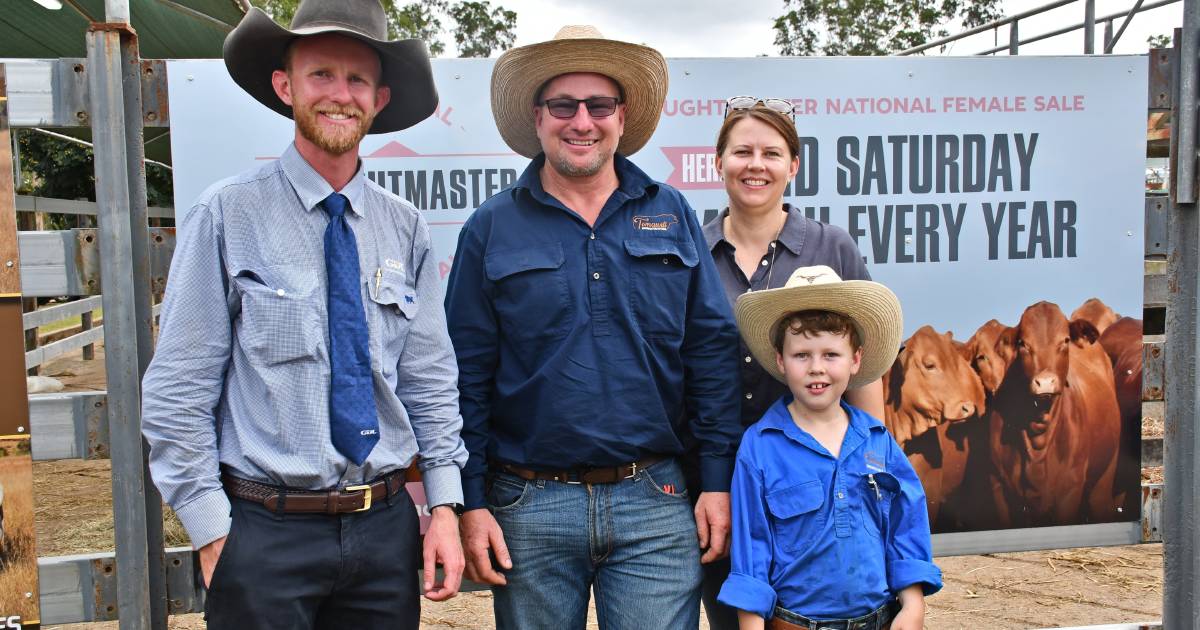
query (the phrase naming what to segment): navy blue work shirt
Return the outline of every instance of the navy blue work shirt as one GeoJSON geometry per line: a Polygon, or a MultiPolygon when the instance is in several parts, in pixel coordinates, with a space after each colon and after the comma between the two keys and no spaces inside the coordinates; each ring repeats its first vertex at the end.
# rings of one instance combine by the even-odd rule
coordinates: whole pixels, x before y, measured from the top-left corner
{"type": "Polygon", "coordinates": [[[933,563],[925,492],[905,454],[878,419],[842,401],[850,420],[837,458],[794,422],[786,406],[793,400],[790,392],[771,406],[761,420],[746,431],[738,452],[732,485],[732,569],[718,596],[721,603],[771,619],[776,606],[813,619],[847,619],[869,614],[909,586],[921,583],[926,596],[942,589],[941,570],[933,563]]]}
{"type": "Polygon", "coordinates": [[[484,508],[486,467],[507,464],[546,471],[627,464],[652,455],[678,455],[685,450],[680,436],[685,424],[699,445],[702,491],[728,491],[740,432],[736,325],[694,212],[676,189],[655,182],[620,154],[613,159],[619,183],[592,226],[544,190],[539,177],[546,157],[538,155],[512,187],[486,200],[462,227],[445,302],[450,332],[460,368],[460,404],[464,422],[462,436],[470,455],[463,474],[465,509],[484,508]]]}

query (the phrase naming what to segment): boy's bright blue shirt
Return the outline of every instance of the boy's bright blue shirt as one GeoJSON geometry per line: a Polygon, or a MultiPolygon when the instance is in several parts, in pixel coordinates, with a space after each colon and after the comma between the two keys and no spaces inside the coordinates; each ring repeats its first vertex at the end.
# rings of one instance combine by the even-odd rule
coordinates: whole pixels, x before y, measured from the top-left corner
{"type": "Polygon", "coordinates": [[[927,596],[942,588],[941,572],[932,559],[926,499],[921,483],[904,453],[879,420],[843,402],[850,421],[837,459],[793,421],[787,408],[793,396],[783,396],[745,433],[737,455],[732,488],[732,570],[719,595],[720,602],[771,619],[776,605],[813,619],[842,619],[865,615],[882,605],[902,589],[920,582],[927,596]]]}

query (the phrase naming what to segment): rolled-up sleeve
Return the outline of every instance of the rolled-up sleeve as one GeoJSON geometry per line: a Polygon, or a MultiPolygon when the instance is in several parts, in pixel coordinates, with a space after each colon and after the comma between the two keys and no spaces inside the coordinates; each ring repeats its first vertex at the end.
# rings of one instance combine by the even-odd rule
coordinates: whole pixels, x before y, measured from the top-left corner
{"type": "Polygon", "coordinates": [[[925,494],[919,478],[898,445],[893,440],[889,448],[888,467],[897,478],[900,489],[893,501],[889,513],[890,535],[885,548],[889,589],[895,593],[915,584],[921,584],[925,595],[932,595],[941,589],[943,585],[941,570],[933,563],[929,521],[925,494]]]}
{"type": "Polygon", "coordinates": [[[731,573],[721,588],[718,599],[722,604],[757,614],[767,620],[772,617],[778,595],[770,584],[769,574],[772,563],[773,538],[766,510],[765,496],[760,474],[746,458],[746,453],[740,452],[733,473],[731,490],[732,518],[731,573]]]}
{"type": "Polygon", "coordinates": [[[222,259],[220,226],[215,208],[199,204],[190,210],[180,226],[160,319],[160,329],[155,354],[143,378],[142,399],[143,433],[150,446],[149,463],[152,479],[169,505],[175,510],[197,549],[227,534],[230,526],[230,503],[220,483],[218,447],[214,411],[220,400],[231,349],[231,309],[238,305],[228,298],[228,285],[222,259]]]}
{"type": "MultiPolygon", "coordinates": [[[[735,321],[714,262],[710,255],[700,255],[689,297],[685,334],[681,351],[685,373],[687,407],[694,415],[690,419],[692,433],[699,443],[701,491],[725,492],[729,490],[734,460],[742,430],[740,418],[740,370],[737,362],[738,334],[735,321]]],[[[701,253],[706,249],[703,233],[695,214],[680,195],[679,202],[685,206],[684,216],[693,242],[701,253]]]]}
{"type": "Polygon", "coordinates": [[[462,473],[465,509],[485,508],[485,480],[489,442],[490,404],[498,352],[498,325],[485,289],[486,277],[483,271],[483,244],[478,232],[481,213],[477,211],[466,223],[460,233],[454,263],[449,277],[446,298],[446,312],[449,319],[449,330],[458,363],[460,404],[463,422],[462,435],[469,457],[462,473]]]}
{"type": "Polygon", "coordinates": [[[417,214],[411,268],[417,270],[417,302],[422,306],[417,311],[397,366],[397,395],[407,411],[419,449],[421,470],[428,506],[463,503],[460,471],[467,461],[467,452],[460,437],[462,422],[459,412],[457,384],[458,371],[446,324],[436,262],[433,258],[428,228],[423,218],[417,214]]]}

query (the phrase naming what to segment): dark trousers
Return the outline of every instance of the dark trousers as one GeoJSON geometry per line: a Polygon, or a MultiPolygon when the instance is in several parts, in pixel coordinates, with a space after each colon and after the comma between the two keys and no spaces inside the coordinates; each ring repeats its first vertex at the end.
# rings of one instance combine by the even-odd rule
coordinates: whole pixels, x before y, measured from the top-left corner
{"type": "MultiPolygon", "coordinates": [[[[737,609],[722,604],[716,599],[723,584],[731,572],[731,559],[727,556],[711,563],[701,565],[702,571],[701,599],[710,630],[738,630],[737,609]]],[[[681,458],[685,476],[689,488],[700,488],[700,479],[698,457],[694,448],[681,458]]],[[[693,509],[698,498],[699,492],[691,494],[693,509]]]]}
{"type": "Polygon", "coordinates": [[[422,558],[418,519],[410,496],[403,491],[378,503],[367,512],[340,515],[276,513],[257,503],[232,498],[232,526],[208,588],[204,614],[209,628],[266,629],[320,629],[377,628],[417,630],[419,625],[419,583],[422,558]]]}
{"type": "Polygon", "coordinates": [[[731,570],[730,558],[728,556],[714,562],[702,565],[703,576],[702,589],[702,600],[707,619],[711,630],[738,630],[737,609],[725,605],[717,601],[717,597],[724,582],[728,577],[731,570]]]}

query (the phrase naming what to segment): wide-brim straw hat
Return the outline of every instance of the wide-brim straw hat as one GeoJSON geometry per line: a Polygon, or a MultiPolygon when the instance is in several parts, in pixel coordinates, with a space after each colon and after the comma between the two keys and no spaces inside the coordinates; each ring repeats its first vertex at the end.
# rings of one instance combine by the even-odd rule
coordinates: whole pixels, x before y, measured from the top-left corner
{"type": "Polygon", "coordinates": [[[858,280],[843,280],[828,266],[801,267],[793,272],[784,287],[741,294],[736,303],[735,312],[740,333],[755,359],[777,380],[786,381],[776,362],[776,351],[771,340],[772,330],[785,315],[796,311],[821,310],[839,313],[852,320],[862,342],[862,357],[859,372],[849,380],[849,388],[855,388],[874,382],[891,367],[899,351],[903,327],[902,309],[898,298],[889,288],[877,282],[858,280]]]}
{"type": "Polygon", "coordinates": [[[496,125],[507,145],[520,155],[532,158],[543,151],[535,129],[535,100],[544,84],[554,77],[569,73],[597,73],[611,78],[621,87],[626,105],[624,132],[617,146],[617,153],[628,156],[642,148],[651,137],[658,123],[668,88],[668,73],[666,61],[658,51],[645,46],[604,38],[594,26],[564,26],[551,40],[508,50],[499,57],[494,66],[491,83],[491,106],[496,125]]]}
{"type": "Polygon", "coordinates": [[[283,56],[289,44],[298,37],[327,33],[334,33],[360,41],[374,49],[380,57],[382,70],[381,84],[391,88],[391,100],[375,117],[368,133],[385,133],[408,128],[429,117],[439,105],[426,43],[415,39],[388,41],[386,17],[378,0],[340,0],[333,2],[318,0],[302,0],[288,29],[279,26],[263,11],[252,7],[224,41],[223,55],[228,72],[236,83],[256,100],[284,116],[293,118],[292,107],[282,102],[275,92],[271,80],[273,71],[283,68],[283,56]]]}

